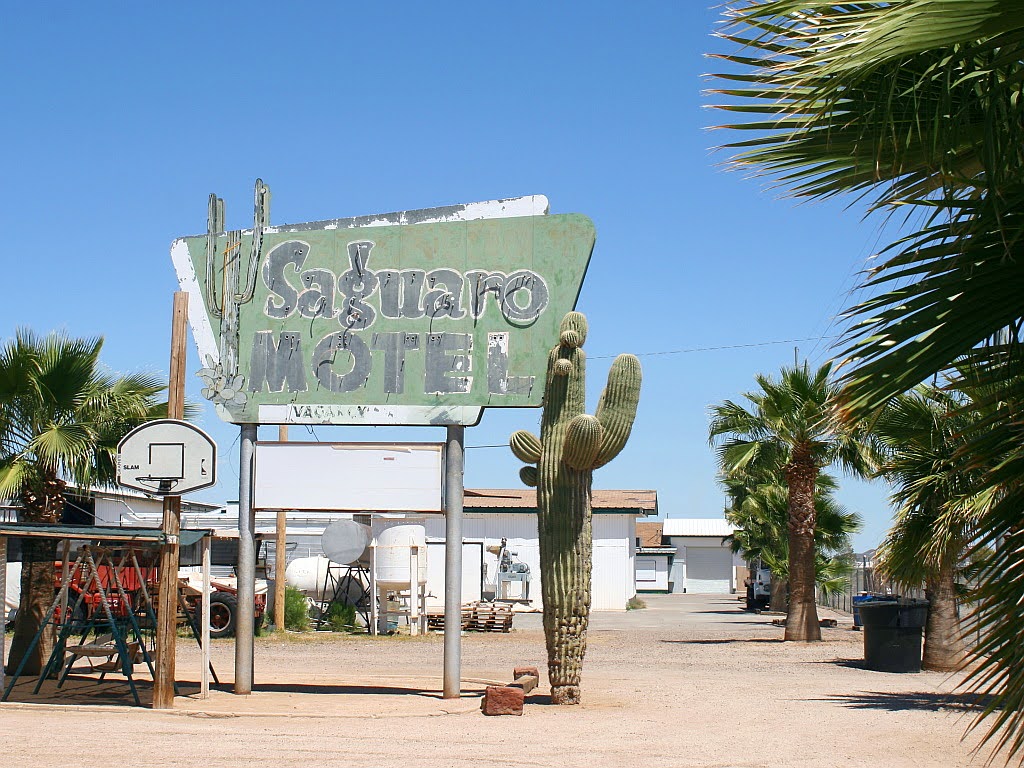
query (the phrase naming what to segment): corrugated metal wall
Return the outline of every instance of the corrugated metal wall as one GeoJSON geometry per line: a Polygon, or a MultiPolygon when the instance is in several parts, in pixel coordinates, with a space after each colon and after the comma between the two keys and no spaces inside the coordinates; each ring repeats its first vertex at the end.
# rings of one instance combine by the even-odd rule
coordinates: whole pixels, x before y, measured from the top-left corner
{"type": "MultiPolygon", "coordinates": [[[[635,595],[635,518],[630,515],[601,514],[593,516],[594,546],[592,586],[592,610],[624,610],[627,601],[635,595]]],[[[493,581],[497,566],[497,556],[487,551],[487,547],[499,545],[502,538],[506,538],[509,549],[516,554],[516,559],[529,565],[531,574],[530,597],[533,604],[539,607],[541,603],[539,550],[536,517],[531,514],[483,513],[464,515],[463,534],[465,542],[479,542],[483,544],[483,563],[487,580],[493,581]]],[[[426,524],[428,540],[444,541],[444,518],[429,517],[426,524]]],[[[431,572],[428,576],[428,588],[431,593],[443,594],[443,578],[435,584],[436,575],[431,572]]]]}

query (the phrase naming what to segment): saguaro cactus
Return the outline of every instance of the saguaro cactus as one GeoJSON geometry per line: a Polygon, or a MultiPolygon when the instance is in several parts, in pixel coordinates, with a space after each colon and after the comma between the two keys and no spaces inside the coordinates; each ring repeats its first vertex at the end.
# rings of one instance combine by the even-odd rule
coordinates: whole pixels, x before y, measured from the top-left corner
{"type": "Polygon", "coordinates": [[[537,488],[543,620],[553,703],[574,705],[580,702],[580,683],[591,601],[592,539],[591,496],[593,470],[610,462],[624,448],[635,418],[641,382],[640,363],[634,355],[621,354],[614,362],[594,416],[585,413],[585,379],[586,357],[582,349],[587,333],[586,318],[579,312],[570,312],[562,319],[559,343],[549,352],[540,439],[523,429],[513,434],[509,444],[516,457],[530,465],[519,471],[523,482],[537,488]]]}

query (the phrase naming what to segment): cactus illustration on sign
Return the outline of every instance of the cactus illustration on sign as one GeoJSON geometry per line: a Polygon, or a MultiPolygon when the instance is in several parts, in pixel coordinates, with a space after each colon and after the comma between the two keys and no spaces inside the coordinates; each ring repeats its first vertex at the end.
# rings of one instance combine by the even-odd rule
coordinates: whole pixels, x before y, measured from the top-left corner
{"type": "Polygon", "coordinates": [[[264,232],[269,223],[270,190],[260,179],[256,179],[254,191],[254,227],[243,287],[241,265],[242,231],[224,232],[225,207],[223,199],[211,193],[208,204],[208,221],[206,243],[206,303],[212,316],[220,320],[219,361],[207,356],[207,366],[196,373],[205,383],[202,394],[217,405],[232,408],[244,407],[248,397],[243,390],[244,378],[238,374],[239,336],[239,307],[253,300],[262,251],[264,232]],[[225,247],[218,254],[218,243],[223,236],[225,247]],[[217,283],[218,271],[220,275],[219,290],[217,283]]]}
{"type": "Polygon", "coordinates": [[[593,470],[610,462],[625,446],[635,419],[641,383],[640,360],[626,353],[615,358],[594,416],[585,413],[585,381],[586,357],[582,348],[588,331],[585,315],[570,311],[561,322],[559,343],[549,352],[540,438],[523,429],[512,434],[510,446],[515,456],[529,465],[519,472],[524,484],[537,487],[537,496],[543,617],[552,701],[558,704],[579,704],[580,684],[591,601],[592,543],[591,496],[593,470]]]}

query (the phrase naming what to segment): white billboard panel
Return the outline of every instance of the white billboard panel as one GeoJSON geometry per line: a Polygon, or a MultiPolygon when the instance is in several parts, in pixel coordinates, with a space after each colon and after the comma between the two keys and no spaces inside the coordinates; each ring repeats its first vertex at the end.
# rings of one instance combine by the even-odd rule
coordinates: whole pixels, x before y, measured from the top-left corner
{"type": "Polygon", "coordinates": [[[291,509],[317,511],[443,512],[443,443],[366,444],[362,443],[314,443],[282,442],[257,444],[255,451],[254,507],[258,509],[291,509]]]}

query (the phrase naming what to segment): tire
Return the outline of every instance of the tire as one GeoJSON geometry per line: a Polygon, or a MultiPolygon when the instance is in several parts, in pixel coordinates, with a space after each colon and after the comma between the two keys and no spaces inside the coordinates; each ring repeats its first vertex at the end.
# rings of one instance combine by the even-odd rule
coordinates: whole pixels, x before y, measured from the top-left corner
{"type": "MultiPolygon", "coordinates": [[[[211,624],[210,637],[215,638],[231,637],[235,634],[237,611],[237,599],[235,595],[223,592],[214,592],[210,598],[211,624]]],[[[197,607],[197,612],[201,610],[201,602],[197,607]]],[[[200,613],[197,618],[201,624],[200,613]]]]}

